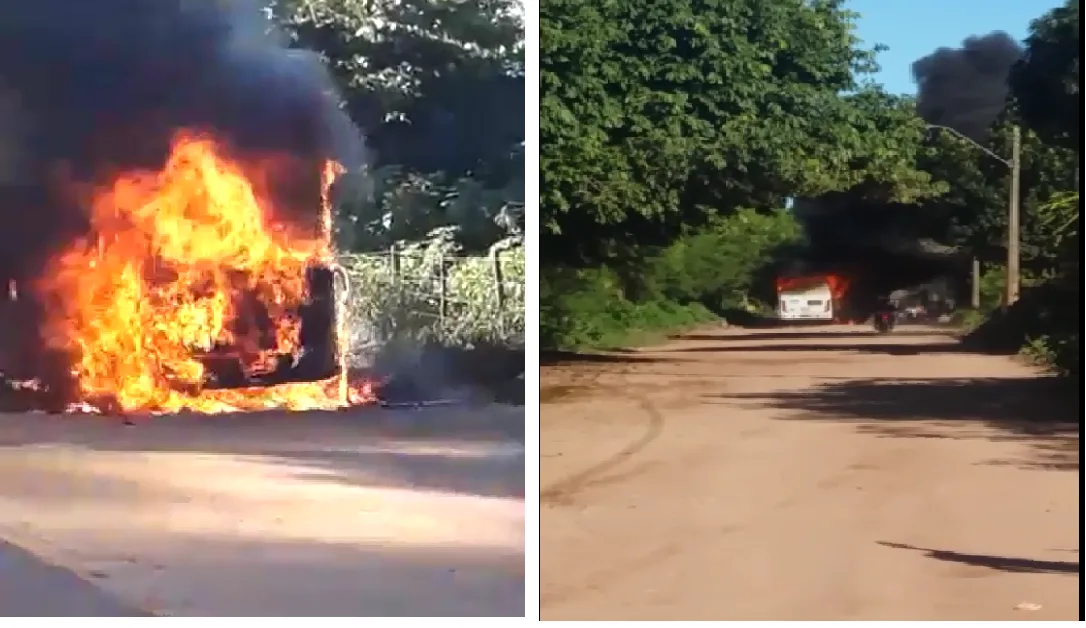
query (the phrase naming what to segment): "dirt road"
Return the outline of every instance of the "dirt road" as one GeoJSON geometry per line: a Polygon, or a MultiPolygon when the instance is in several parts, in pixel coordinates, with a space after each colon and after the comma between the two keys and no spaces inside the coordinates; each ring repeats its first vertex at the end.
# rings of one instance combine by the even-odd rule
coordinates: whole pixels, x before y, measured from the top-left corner
{"type": "Polygon", "coordinates": [[[543,368],[541,391],[541,602],[543,619],[920,620],[1076,619],[1078,607],[1079,432],[1076,409],[1052,393],[1052,382],[1007,358],[964,354],[954,340],[938,330],[902,328],[890,336],[875,336],[860,326],[786,330],[710,330],[686,335],[660,347],[593,358],[571,358],[543,368]]]}
{"type": "Polygon", "coordinates": [[[86,615],[287,616],[516,616],[524,614],[523,409],[503,406],[396,411],[364,408],[355,412],[152,417],[132,427],[117,420],[90,416],[0,415],[0,616],[86,615]]]}

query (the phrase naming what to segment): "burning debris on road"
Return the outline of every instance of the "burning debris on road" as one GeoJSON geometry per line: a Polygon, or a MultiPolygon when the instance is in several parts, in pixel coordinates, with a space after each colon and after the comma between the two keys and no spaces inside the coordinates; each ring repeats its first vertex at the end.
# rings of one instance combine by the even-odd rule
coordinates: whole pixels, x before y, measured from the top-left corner
{"type": "Polygon", "coordinates": [[[70,410],[101,412],[220,412],[269,409],[329,409],[374,401],[372,382],[348,383],[332,247],[329,191],[344,162],[359,160],[358,134],[336,106],[326,73],[314,57],[280,47],[259,10],[245,2],[39,0],[34,3],[7,3],[0,11],[0,208],[0,276],[9,288],[0,308],[0,370],[9,386],[70,410]]]}

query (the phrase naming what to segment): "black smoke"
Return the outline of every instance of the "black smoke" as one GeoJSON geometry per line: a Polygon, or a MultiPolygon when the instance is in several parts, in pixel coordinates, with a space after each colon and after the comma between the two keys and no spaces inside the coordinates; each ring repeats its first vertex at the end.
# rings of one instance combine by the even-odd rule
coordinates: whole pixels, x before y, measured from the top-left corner
{"type": "MultiPolygon", "coordinates": [[[[79,222],[70,198],[57,198],[57,172],[72,180],[92,180],[115,170],[160,164],[175,132],[181,128],[212,132],[238,152],[289,154],[300,162],[298,186],[312,188],[312,174],[327,157],[357,163],[362,157],[358,133],[338,107],[332,83],[315,54],[286,48],[259,7],[246,0],[37,0],[0,3],[0,188],[0,207],[4,224],[28,223],[23,229],[3,229],[0,243],[10,266],[12,253],[46,245],[60,226],[79,222]]],[[[319,203],[314,202],[302,211],[315,212],[319,203]]],[[[290,182],[276,181],[286,189],[290,182]]]]}
{"type": "Polygon", "coordinates": [[[929,123],[950,127],[973,139],[982,139],[1005,105],[1009,90],[1007,80],[1012,66],[1021,57],[1023,50],[1017,41],[1002,31],[986,35],[966,38],[959,48],[942,47],[913,63],[912,73],[918,89],[917,102],[918,113],[929,123]]]}

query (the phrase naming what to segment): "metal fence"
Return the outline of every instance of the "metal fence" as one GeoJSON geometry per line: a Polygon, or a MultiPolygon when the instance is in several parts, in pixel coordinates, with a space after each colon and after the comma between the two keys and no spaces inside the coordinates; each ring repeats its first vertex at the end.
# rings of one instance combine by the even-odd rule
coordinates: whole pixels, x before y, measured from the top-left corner
{"type": "Polygon", "coordinates": [[[344,255],[340,257],[347,284],[342,304],[351,361],[356,364],[369,362],[383,346],[395,341],[430,342],[456,346],[470,346],[482,343],[517,346],[524,344],[524,250],[520,246],[493,250],[486,256],[458,256],[421,248],[405,249],[392,248],[387,253],[344,255]]]}

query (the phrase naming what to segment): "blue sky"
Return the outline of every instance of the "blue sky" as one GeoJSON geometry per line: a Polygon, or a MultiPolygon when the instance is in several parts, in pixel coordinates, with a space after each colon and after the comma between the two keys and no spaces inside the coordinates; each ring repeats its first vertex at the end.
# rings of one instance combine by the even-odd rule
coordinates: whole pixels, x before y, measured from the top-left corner
{"type": "Polygon", "coordinates": [[[883,69],[876,77],[891,93],[916,93],[910,70],[912,62],[940,47],[958,47],[967,36],[987,34],[994,31],[1004,31],[1020,41],[1026,37],[1030,21],[1051,9],[1062,4],[1062,0],[850,0],[848,4],[850,9],[861,14],[857,27],[857,33],[867,47],[879,43],[889,46],[889,50],[880,54],[878,60],[883,69]]]}

